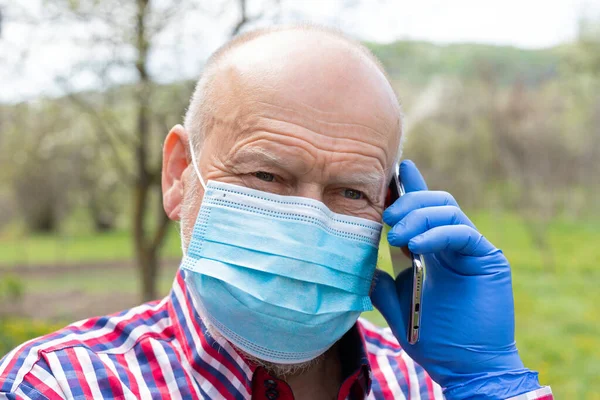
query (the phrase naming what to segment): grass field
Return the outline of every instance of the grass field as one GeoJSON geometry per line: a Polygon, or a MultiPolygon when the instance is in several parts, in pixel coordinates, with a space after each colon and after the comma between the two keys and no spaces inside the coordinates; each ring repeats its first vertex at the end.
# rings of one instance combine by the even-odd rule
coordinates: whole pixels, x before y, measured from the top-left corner
{"type": "MultiPolygon", "coordinates": [[[[25,236],[11,232],[0,234],[0,269],[17,265],[29,265],[40,266],[70,264],[101,261],[124,260],[133,259],[133,243],[129,232],[125,230],[118,230],[112,232],[104,233],[76,232],[57,236],[53,235],[37,235],[25,236]]],[[[181,250],[177,227],[173,225],[164,245],[163,256],[168,257],[180,257],[181,250]]]]}
{"type": "MultiPolygon", "coordinates": [[[[533,246],[521,221],[513,215],[484,213],[473,213],[471,217],[483,233],[507,254],[512,266],[517,318],[517,343],[526,366],[540,371],[542,383],[551,385],[558,399],[600,399],[600,276],[600,225],[596,221],[574,222],[557,220],[550,224],[548,232],[555,266],[544,266],[544,258],[533,246]]],[[[56,237],[32,237],[25,239],[0,234],[0,269],[16,265],[46,265],[108,260],[122,260],[131,258],[130,241],[126,231],[102,235],[79,235],[56,237]]],[[[92,294],[115,291],[134,293],[137,289],[137,280],[134,270],[129,268],[105,273],[101,271],[65,276],[27,276],[25,284],[26,293],[59,293],[71,290],[92,294]]],[[[173,227],[164,249],[164,255],[177,258],[180,254],[178,233],[173,227]]],[[[172,281],[171,273],[161,275],[160,291],[166,293],[172,281]]],[[[372,312],[366,316],[380,325],[385,323],[379,314],[372,312]]]]}

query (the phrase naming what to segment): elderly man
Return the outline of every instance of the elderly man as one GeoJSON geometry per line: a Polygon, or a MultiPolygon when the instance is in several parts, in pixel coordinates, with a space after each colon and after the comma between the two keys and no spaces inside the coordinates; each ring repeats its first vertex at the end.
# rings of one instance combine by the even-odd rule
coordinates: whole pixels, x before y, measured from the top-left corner
{"type": "Polygon", "coordinates": [[[514,343],[514,316],[509,265],[502,253],[481,236],[448,193],[429,191],[414,164],[403,161],[399,174],[408,193],[390,206],[386,201],[387,189],[400,153],[401,127],[399,104],[380,64],[365,47],[337,33],[313,27],[294,27],[258,31],[238,37],[212,56],[192,98],[183,126],[176,125],[165,138],[162,176],[164,208],[171,219],[181,221],[183,260],[170,294],[163,301],[146,304],[115,315],[82,321],[15,349],[0,364],[0,398],[51,398],[358,399],[442,399],[551,399],[550,389],[539,385],[536,373],[524,368],[514,343]],[[425,255],[427,263],[421,337],[415,345],[407,343],[406,335],[410,274],[401,273],[396,279],[375,270],[382,219],[391,226],[389,243],[425,255]],[[372,300],[392,328],[380,329],[357,317],[372,306],[372,300]]]}

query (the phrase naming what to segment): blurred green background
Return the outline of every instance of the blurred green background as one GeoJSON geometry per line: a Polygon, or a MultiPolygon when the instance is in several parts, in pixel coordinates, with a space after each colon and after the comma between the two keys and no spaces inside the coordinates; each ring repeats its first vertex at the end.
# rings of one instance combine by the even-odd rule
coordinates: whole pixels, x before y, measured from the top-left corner
{"type": "MultiPolygon", "coordinates": [[[[577,40],[548,48],[530,49],[495,45],[464,43],[440,45],[423,41],[366,42],[383,63],[403,105],[407,135],[404,156],[415,160],[432,189],[451,191],[480,230],[506,254],[512,265],[517,319],[517,343],[526,365],[539,371],[542,383],[551,385],[557,398],[600,399],[600,269],[600,28],[600,19],[587,15],[580,19],[577,40]]],[[[36,22],[75,21],[96,34],[81,41],[128,52],[103,53],[102,59],[85,59],[59,80],[63,93],[0,102],[0,357],[22,342],[81,318],[113,312],[168,294],[181,254],[178,226],[167,221],[160,203],[160,145],[171,126],[180,122],[196,80],[183,77],[165,82],[157,78],[157,67],[151,66],[151,50],[164,45],[161,33],[187,12],[214,12],[192,7],[203,2],[182,1],[154,7],[151,2],[132,2],[124,8],[110,7],[111,1],[66,1],[44,2],[45,8],[38,14],[0,4],[4,29],[14,23],[33,28],[36,22]],[[74,85],[83,73],[98,80],[97,86],[83,90],[74,85]],[[114,68],[134,71],[125,79],[114,79],[114,68]],[[95,31],[98,22],[103,24],[102,35],[95,31]]],[[[229,23],[228,34],[278,21],[271,14],[245,8],[246,1],[222,3],[239,11],[239,19],[229,23]]],[[[31,62],[26,58],[6,59],[18,69],[31,62]]],[[[379,324],[386,324],[377,312],[366,313],[366,317],[379,324]]],[[[380,267],[390,270],[389,254],[383,252],[380,267]]],[[[390,256],[397,262],[407,263],[393,248],[390,256]]]]}

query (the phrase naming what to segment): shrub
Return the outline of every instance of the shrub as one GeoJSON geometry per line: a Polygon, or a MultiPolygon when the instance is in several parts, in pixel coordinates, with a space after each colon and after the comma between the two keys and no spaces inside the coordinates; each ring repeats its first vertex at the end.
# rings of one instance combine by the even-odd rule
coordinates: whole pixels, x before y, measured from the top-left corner
{"type": "Polygon", "coordinates": [[[22,318],[14,318],[0,318],[0,356],[1,358],[17,346],[29,340],[52,332],[62,328],[64,324],[52,322],[48,322],[39,320],[33,320],[22,318]]]}

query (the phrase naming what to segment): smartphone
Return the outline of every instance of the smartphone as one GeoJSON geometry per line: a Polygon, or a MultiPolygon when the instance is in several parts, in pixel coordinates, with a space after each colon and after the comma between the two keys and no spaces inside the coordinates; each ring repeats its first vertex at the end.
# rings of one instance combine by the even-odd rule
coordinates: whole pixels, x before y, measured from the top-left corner
{"type": "MultiPolygon", "coordinates": [[[[411,301],[408,326],[407,327],[407,339],[410,344],[416,344],[419,339],[420,325],[422,309],[423,285],[425,277],[425,261],[423,256],[408,251],[412,266],[412,276],[413,274],[411,301]]],[[[394,173],[390,185],[390,205],[394,203],[399,197],[406,194],[399,175],[399,164],[396,164],[394,173]]],[[[401,269],[400,265],[394,265],[394,274],[397,276],[401,269]]]]}

